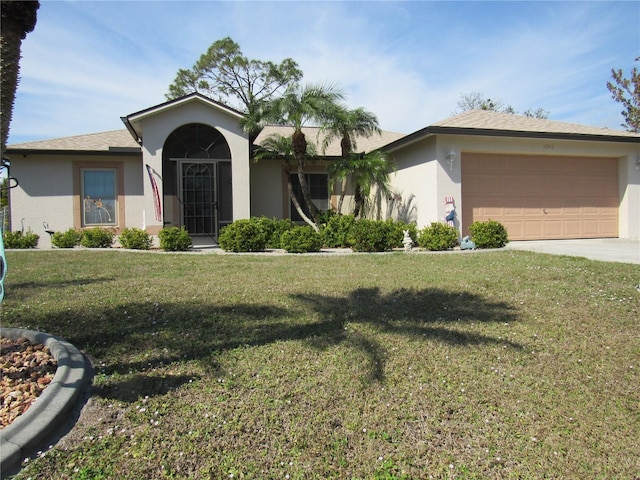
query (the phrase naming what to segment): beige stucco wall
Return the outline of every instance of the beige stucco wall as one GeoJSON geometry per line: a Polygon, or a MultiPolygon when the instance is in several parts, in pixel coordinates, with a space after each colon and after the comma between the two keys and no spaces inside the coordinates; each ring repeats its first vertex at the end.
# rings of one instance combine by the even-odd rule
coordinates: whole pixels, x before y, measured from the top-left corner
{"type": "MultiPolygon", "coordinates": [[[[162,172],[162,151],[164,143],[171,132],[184,125],[192,123],[201,123],[217,129],[225,138],[230,148],[232,161],[233,197],[233,220],[250,217],[250,177],[248,140],[246,135],[239,126],[238,119],[197,99],[189,102],[180,104],[174,107],[143,118],[139,122],[141,126],[143,141],[143,164],[148,164],[157,172],[162,172]]],[[[144,181],[145,197],[145,226],[150,229],[163,227],[155,218],[153,198],[149,181],[146,177],[144,181]]],[[[157,181],[161,198],[163,197],[162,182],[157,181]]]]}
{"type": "Polygon", "coordinates": [[[439,135],[426,138],[402,148],[392,153],[399,170],[393,177],[393,188],[405,198],[412,194],[415,195],[415,203],[418,207],[416,220],[420,229],[433,221],[443,221],[446,214],[444,200],[445,196],[454,196],[458,218],[456,224],[460,226],[463,206],[461,202],[461,161],[463,152],[561,156],[610,157],[619,158],[619,237],[624,238],[640,239],[640,171],[636,166],[636,162],[640,157],[640,146],[628,143],[495,137],[452,135],[439,135]],[[456,157],[450,170],[446,157],[450,151],[455,151],[456,157]]]}
{"type": "Polygon", "coordinates": [[[286,192],[283,188],[284,177],[281,162],[276,160],[263,160],[251,164],[250,172],[251,190],[251,216],[265,216],[271,218],[283,218],[286,212],[283,212],[284,198],[286,192]]]}
{"type": "Polygon", "coordinates": [[[142,165],[139,155],[42,155],[28,154],[26,158],[21,155],[11,155],[11,175],[19,180],[19,186],[11,190],[11,204],[12,230],[29,229],[40,236],[38,248],[51,248],[50,238],[42,223],[48,223],[50,230],[63,231],[74,227],[74,209],[78,208],[74,200],[74,162],[85,164],[111,162],[120,162],[124,168],[124,193],[126,197],[124,208],[124,219],[119,219],[119,228],[130,227],[142,228],[144,203],[142,188],[142,165]]]}
{"type": "Polygon", "coordinates": [[[398,207],[404,213],[400,215],[400,220],[415,221],[420,229],[438,220],[438,180],[441,176],[438,172],[441,168],[438,162],[437,146],[434,139],[424,139],[391,154],[397,168],[396,172],[391,174],[391,185],[393,192],[400,198],[399,205],[393,211],[393,218],[398,218],[398,207]]]}

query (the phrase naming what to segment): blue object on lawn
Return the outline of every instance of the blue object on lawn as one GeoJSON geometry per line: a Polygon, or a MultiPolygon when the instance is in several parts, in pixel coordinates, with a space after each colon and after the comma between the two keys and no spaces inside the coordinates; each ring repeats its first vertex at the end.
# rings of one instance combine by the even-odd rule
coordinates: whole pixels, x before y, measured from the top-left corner
{"type": "Polygon", "coordinates": [[[467,249],[471,250],[476,249],[476,246],[474,242],[470,240],[470,238],[471,237],[467,236],[463,238],[460,246],[461,250],[467,250],[467,249]]]}

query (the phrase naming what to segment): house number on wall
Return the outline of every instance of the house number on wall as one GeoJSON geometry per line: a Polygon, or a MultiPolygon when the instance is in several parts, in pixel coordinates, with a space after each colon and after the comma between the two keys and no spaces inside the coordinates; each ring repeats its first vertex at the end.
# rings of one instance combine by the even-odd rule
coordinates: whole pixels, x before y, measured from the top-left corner
{"type": "Polygon", "coordinates": [[[544,150],[552,150],[554,149],[554,145],[552,144],[544,144],[543,147],[544,150]]]}

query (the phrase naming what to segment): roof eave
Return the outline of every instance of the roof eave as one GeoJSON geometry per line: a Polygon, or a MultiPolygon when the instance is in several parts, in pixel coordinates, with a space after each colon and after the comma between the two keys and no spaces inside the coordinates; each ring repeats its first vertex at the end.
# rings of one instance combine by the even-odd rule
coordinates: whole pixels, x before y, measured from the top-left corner
{"type": "Polygon", "coordinates": [[[198,93],[194,93],[159,104],[125,116],[131,121],[138,121],[150,116],[154,115],[173,108],[182,104],[196,100],[207,104],[215,108],[235,116],[240,120],[244,115],[242,112],[218,102],[198,93]]]}
{"type": "Polygon", "coordinates": [[[429,137],[433,135],[433,132],[430,130],[434,127],[426,127],[413,133],[405,136],[386,145],[381,146],[376,149],[381,150],[390,153],[400,148],[405,147],[429,137]]]}
{"type": "Polygon", "coordinates": [[[142,145],[142,139],[141,132],[136,131],[131,122],[130,122],[128,117],[120,117],[123,123],[128,131],[136,142],[140,145],[142,145]]]}
{"type": "Polygon", "coordinates": [[[519,130],[504,130],[435,126],[429,126],[415,132],[380,148],[388,152],[392,152],[399,149],[422,140],[431,136],[441,134],[495,137],[528,138],[559,140],[574,140],[604,142],[625,143],[640,143],[640,136],[636,137],[619,135],[604,135],[572,133],[523,131],[519,130]]]}
{"type": "Polygon", "coordinates": [[[109,156],[119,156],[136,154],[141,154],[142,150],[136,147],[110,147],[110,150],[85,150],[55,149],[34,149],[30,148],[26,149],[14,148],[8,148],[3,152],[7,155],[24,155],[24,156],[33,154],[42,155],[59,155],[72,156],[76,155],[109,156]]]}
{"type": "Polygon", "coordinates": [[[636,137],[619,135],[605,135],[574,133],[552,132],[539,132],[533,131],[511,130],[481,129],[477,128],[446,127],[432,126],[427,128],[431,134],[467,135],[522,138],[554,139],[561,140],[580,140],[604,142],[640,143],[640,136],[636,137]]]}

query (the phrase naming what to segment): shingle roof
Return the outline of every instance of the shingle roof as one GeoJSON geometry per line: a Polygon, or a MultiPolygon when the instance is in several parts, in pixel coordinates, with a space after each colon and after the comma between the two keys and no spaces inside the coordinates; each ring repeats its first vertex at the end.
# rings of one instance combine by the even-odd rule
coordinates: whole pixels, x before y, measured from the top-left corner
{"type": "Polygon", "coordinates": [[[7,146],[7,151],[16,150],[71,151],[85,151],[106,152],[115,149],[139,149],[141,148],[126,129],[117,130],[52,139],[15,144],[7,146]]]}
{"type": "MultiPolygon", "coordinates": [[[[375,134],[369,137],[358,137],[356,140],[356,150],[359,152],[369,152],[401,138],[405,136],[405,134],[387,131],[382,131],[381,135],[375,134]]],[[[319,153],[328,156],[341,156],[340,139],[336,139],[330,144],[325,152],[322,151],[322,143],[323,137],[320,129],[316,127],[303,127],[302,130],[305,135],[307,142],[315,144],[319,153]]],[[[292,135],[294,127],[269,125],[262,130],[254,142],[256,145],[260,145],[267,137],[273,134],[278,134],[286,137],[292,135]]]]}
{"type": "Polygon", "coordinates": [[[529,138],[578,139],[584,140],[640,143],[640,134],[618,130],[581,125],[504,113],[481,110],[471,110],[435,123],[384,146],[386,150],[392,151],[417,141],[428,136],[439,134],[497,136],[529,138]]]}
{"type": "MultiPolygon", "coordinates": [[[[124,149],[141,149],[127,129],[118,130],[37,141],[9,145],[7,149],[8,153],[18,150],[22,151],[26,150],[82,152],[88,151],[99,152],[105,152],[124,149]]],[[[383,131],[381,135],[374,135],[368,138],[360,137],[357,141],[357,150],[368,152],[403,137],[405,134],[383,131]]],[[[259,145],[267,136],[275,133],[285,136],[290,136],[293,132],[292,127],[282,126],[266,126],[254,142],[259,145]]],[[[308,142],[317,144],[319,152],[321,141],[318,137],[319,129],[312,127],[305,127],[303,129],[308,142]]],[[[341,155],[339,139],[331,143],[326,152],[327,156],[337,156],[341,155]]]]}
{"type": "Polygon", "coordinates": [[[605,128],[595,127],[550,120],[482,110],[471,110],[431,125],[435,127],[462,128],[526,132],[571,134],[578,135],[596,135],[609,136],[640,137],[640,135],[635,133],[605,128]]]}

